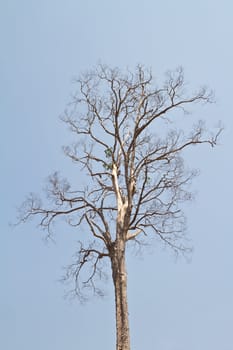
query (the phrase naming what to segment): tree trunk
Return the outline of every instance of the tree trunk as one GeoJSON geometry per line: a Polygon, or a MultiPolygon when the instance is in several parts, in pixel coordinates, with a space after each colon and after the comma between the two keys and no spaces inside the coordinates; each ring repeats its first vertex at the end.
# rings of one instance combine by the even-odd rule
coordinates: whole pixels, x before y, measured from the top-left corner
{"type": "Polygon", "coordinates": [[[122,239],[116,242],[113,253],[111,259],[113,280],[115,292],[115,299],[116,321],[116,350],[130,350],[130,343],[129,324],[128,313],[127,290],[127,276],[125,258],[125,243],[122,239]]]}

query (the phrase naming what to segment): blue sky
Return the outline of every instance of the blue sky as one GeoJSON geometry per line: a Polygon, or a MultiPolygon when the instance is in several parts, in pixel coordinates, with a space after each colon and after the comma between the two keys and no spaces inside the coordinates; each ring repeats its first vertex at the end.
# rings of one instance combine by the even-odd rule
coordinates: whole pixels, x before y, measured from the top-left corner
{"type": "Polygon", "coordinates": [[[233,33],[232,18],[233,6],[230,0],[175,1],[129,0],[108,1],[42,0],[8,0],[0,4],[0,19],[1,53],[0,57],[1,129],[0,147],[1,165],[0,197],[1,215],[0,231],[1,239],[1,256],[0,327],[1,331],[0,348],[7,350],[115,349],[115,328],[113,294],[110,280],[106,298],[102,300],[95,299],[83,306],[63,299],[64,287],[58,281],[62,274],[62,267],[70,262],[78,235],[67,233],[64,226],[57,228],[56,243],[43,244],[43,234],[31,223],[13,229],[8,222],[15,222],[16,208],[30,191],[39,192],[45,185],[45,179],[53,171],[58,169],[67,176],[78,177],[68,159],[63,156],[61,146],[70,142],[72,136],[65,129],[58,117],[63,111],[74,88],[71,80],[84,70],[88,69],[100,61],[115,66],[132,68],[139,62],[152,68],[155,75],[161,78],[166,70],[183,65],[187,81],[194,87],[205,84],[216,90],[216,104],[199,109],[193,114],[193,118],[206,119],[209,126],[214,127],[219,119],[226,126],[218,147],[214,150],[205,147],[201,149],[196,148],[186,155],[188,165],[199,168],[202,174],[193,182],[193,189],[197,194],[194,202],[186,206],[190,238],[195,248],[190,264],[182,259],[175,260],[172,254],[156,244],[140,257],[128,256],[130,322],[133,349],[186,350],[232,350],[232,340],[233,309],[232,248],[233,244],[231,218],[232,214],[232,155],[233,109],[232,105],[233,55],[232,41],[233,33]]]}

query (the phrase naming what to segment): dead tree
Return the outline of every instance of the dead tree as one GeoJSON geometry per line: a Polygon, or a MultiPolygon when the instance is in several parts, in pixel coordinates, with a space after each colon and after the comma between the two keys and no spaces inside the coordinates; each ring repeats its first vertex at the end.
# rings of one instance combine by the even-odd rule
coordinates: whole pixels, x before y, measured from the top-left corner
{"type": "Polygon", "coordinates": [[[26,221],[32,217],[39,217],[39,225],[46,230],[48,235],[52,235],[52,224],[60,217],[65,217],[68,224],[76,228],[80,236],[80,247],[76,254],[76,260],[67,268],[67,278],[73,278],[75,282],[75,293],[84,298],[90,291],[101,295],[101,290],[98,286],[98,281],[103,276],[104,268],[109,262],[115,293],[116,321],[116,350],[130,350],[130,342],[127,297],[126,245],[135,242],[139,243],[153,236],[157,237],[176,251],[184,251],[188,248],[184,245],[185,219],[182,209],[182,203],[192,197],[187,187],[197,172],[185,169],[182,155],[184,150],[192,146],[203,144],[215,145],[222,128],[213,135],[208,134],[203,122],[197,122],[188,130],[175,126],[176,119],[182,114],[185,121],[191,117],[186,112],[191,105],[198,103],[207,103],[212,101],[212,93],[204,88],[191,94],[186,92],[182,68],[167,74],[165,81],[159,88],[150,71],[141,66],[137,67],[134,73],[130,72],[123,73],[119,70],[100,65],[96,69],[81,76],[76,82],[79,86],[78,93],[73,96],[72,102],[62,118],[65,123],[77,137],[77,143],[64,148],[65,154],[79,167],[77,171],[84,171],[87,180],[83,188],[74,189],[67,180],[61,179],[58,172],[50,176],[47,189],[48,205],[43,205],[38,197],[31,195],[27,198],[21,209],[21,221],[26,221]]]}

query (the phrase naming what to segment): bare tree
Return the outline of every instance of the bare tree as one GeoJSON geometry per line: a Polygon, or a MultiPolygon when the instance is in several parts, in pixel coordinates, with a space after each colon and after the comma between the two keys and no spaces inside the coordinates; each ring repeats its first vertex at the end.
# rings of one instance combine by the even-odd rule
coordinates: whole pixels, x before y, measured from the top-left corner
{"type": "Polygon", "coordinates": [[[87,181],[83,188],[73,189],[67,180],[63,179],[56,173],[50,176],[46,190],[49,199],[48,206],[44,206],[38,197],[31,195],[27,198],[21,209],[21,222],[35,216],[39,217],[39,226],[47,231],[48,236],[52,235],[52,224],[60,217],[65,217],[68,224],[76,228],[81,227],[80,247],[76,254],[76,260],[67,268],[67,277],[75,280],[74,292],[80,297],[85,298],[89,293],[102,294],[98,284],[104,273],[104,268],[108,262],[112,273],[115,294],[116,320],[116,350],[130,350],[130,344],[127,297],[126,245],[135,242],[140,244],[154,235],[177,252],[187,250],[183,238],[185,231],[185,219],[182,209],[182,203],[192,197],[187,187],[197,172],[185,169],[182,155],[184,150],[194,145],[203,144],[215,145],[222,128],[212,136],[206,130],[203,122],[198,122],[187,131],[175,127],[175,122],[181,113],[186,122],[189,117],[186,108],[196,103],[207,103],[212,101],[212,93],[204,88],[190,95],[186,92],[182,68],[168,74],[161,87],[157,87],[150,71],[141,66],[137,67],[134,73],[130,72],[123,73],[119,70],[100,65],[96,69],[83,75],[76,81],[79,88],[62,119],[77,136],[77,143],[64,148],[65,154],[85,172],[87,181]]]}

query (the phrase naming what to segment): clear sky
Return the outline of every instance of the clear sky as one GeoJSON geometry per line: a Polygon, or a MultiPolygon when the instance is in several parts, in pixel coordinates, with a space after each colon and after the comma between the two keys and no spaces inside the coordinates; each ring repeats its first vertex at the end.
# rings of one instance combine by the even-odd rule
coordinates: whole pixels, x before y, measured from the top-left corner
{"type": "Polygon", "coordinates": [[[232,275],[233,259],[232,204],[233,192],[232,183],[233,109],[232,105],[233,57],[232,39],[233,35],[232,13],[233,5],[231,0],[162,1],[148,0],[101,0],[97,1],[59,0],[8,0],[1,2],[0,9],[0,97],[1,136],[0,141],[1,171],[0,192],[1,219],[0,224],[1,245],[0,334],[0,348],[6,350],[59,350],[96,349],[107,350],[115,348],[115,328],[113,294],[110,280],[107,297],[103,300],[94,299],[84,306],[63,299],[64,287],[58,281],[63,272],[62,267],[70,262],[78,235],[68,234],[62,226],[56,236],[56,243],[43,244],[43,235],[32,223],[12,229],[8,224],[15,221],[16,208],[30,191],[39,192],[45,185],[45,179],[54,169],[80,179],[69,162],[62,154],[61,145],[69,143],[71,137],[58,118],[64,109],[74,88],[71,79],[100,61],[109,65],[132,68],[139,62],[151,67],[157,76],[162,78],[164,71],[183,65],[188,80],[193,87],[206,84],[215,90],[217,103],[197,111],[193,118],[204,118],[211,128],[220,119],[225,127],[219,147],[214,150],[207,147],[195,148],[187,156],[188,165],[201,169],[201,175],[193,182],[193,190],[197,192],[196,201],[186,206],[190,237],[195,248],[190,264],[181,258],[177,262],[171,253],[158,245],[140,257],[130,256],[128,260],[130,321],[133,350],[151,349],[168,350],[233,350],[232,326],[233,322],[233,279],[232,275]]]}

